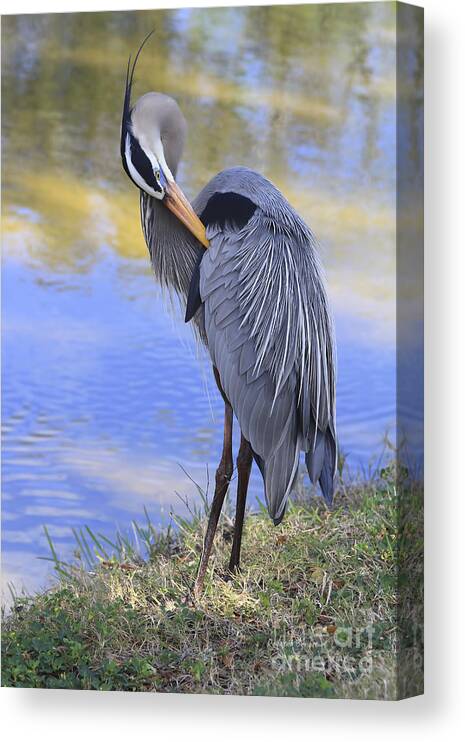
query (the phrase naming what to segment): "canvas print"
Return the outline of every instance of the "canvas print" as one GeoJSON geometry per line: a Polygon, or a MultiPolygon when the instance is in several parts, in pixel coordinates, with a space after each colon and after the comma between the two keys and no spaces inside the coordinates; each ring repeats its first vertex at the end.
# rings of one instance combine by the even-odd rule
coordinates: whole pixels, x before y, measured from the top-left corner
{"type": "Polygon", "coordinates": [[[2,565],[2,685],[16,687],[395,700],[423,692],[422,590],[423,412],[422,198],[423,194],[423,10],[391,2],[3,16],[2,20],[2,565]]]}

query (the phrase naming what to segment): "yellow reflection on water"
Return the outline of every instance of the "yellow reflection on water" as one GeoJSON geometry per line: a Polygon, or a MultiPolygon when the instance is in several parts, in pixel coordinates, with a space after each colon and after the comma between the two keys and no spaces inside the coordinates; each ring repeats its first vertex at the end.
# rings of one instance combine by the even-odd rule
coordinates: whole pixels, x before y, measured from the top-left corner
{"type": "Polygon", "coordinates": [[[11,17],[3,22],[4,111],[3,226],[4,251],[12,258],[31,260],[52,271],[79,272],[94,262],[105,247],[124,257],[148,261],[138,215],[138,193],[122,171],[119,154],[119,133],[126,59],[152,27],[157,32],[145,49],[138,68],[135,95],[156,88],[176,96],[189,122],[189,137],[179,180],[192,198],[217,171],[239,163],[258,170],[272,180],[307,221],[321,243],[334,303],[348,311],[371,317],[375,323],[394,326],[395,279],[395,4],[348,4],[334,8],[330,5],[258,8],[134,12],[11,17]]]}
{"type": "MultiPolygon", "coordinates": [[[[124,190],[113,191],[86,183],[69,173],[32,173],[24,183],[18,173],[16,187],[16,203],[4,203],[3,226],[3,240],[6,253],[17,259],[33,259],[53,269],[77,271],[97,258],[99,246],[107,246],[123,257],[147,260],[147,250],[142,234],[138,216],[139,202],[138,191],[130,186],[124,190]]],[[[387,322],[392,317],[390,304],[394,296],[395,246],[395,212],[382,205],[374,203],[369,194],[362,191],[353,193],[350,198],[337,198],[331,193],[309,189],[302,183],[290,183],[276,177],[276,184],[312,227],[320,242],[330,278],[333,299],[338,305],[360,311],[365,301],[372,319],[387,322]],[[362,263],[358,262],[360,246],[367,246],[362,263]]]]}

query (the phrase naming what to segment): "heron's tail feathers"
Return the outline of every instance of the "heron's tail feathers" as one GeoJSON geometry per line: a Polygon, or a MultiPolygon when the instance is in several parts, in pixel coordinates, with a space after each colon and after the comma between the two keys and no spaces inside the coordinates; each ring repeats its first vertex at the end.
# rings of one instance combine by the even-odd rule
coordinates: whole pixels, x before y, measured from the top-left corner
{"type": "Polygon", "coordinates": [[[275,525],[279,525],[284,515],[288,498],[294,486],[298,472],[300,444],[292,441],[291,436],[286,436],[282,443],[266,461],[254,454],[257,463],[263,476],[265,488],[265,495],[269,514],[275,525]]]}
{"type": "Polygon", "coordinates": [[[337,446],[335,437],[329,426],[324,434],[318,429],[314,449],[307,452],[305,458],[309,476],[313,484],[319,482],[324,499],[328,505],[332,504],[334,489],[334,479],[336,471],[337,455],[337,446]]]}

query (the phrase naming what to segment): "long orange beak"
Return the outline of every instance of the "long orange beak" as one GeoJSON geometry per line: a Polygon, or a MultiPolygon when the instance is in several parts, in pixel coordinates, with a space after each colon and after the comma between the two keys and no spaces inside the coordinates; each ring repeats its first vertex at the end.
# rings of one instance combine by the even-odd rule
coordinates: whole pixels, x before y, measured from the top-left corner
{"type": "Polygon", "coordinates": [[[206,232],[205,227],[193,209],[191,205],[177,184],[173,181],[169,181],[166,187],[164,202],[167,207],[186,227],[199,241],[205,248],[208,248],[209,242],[206,236],[206,232]]]}

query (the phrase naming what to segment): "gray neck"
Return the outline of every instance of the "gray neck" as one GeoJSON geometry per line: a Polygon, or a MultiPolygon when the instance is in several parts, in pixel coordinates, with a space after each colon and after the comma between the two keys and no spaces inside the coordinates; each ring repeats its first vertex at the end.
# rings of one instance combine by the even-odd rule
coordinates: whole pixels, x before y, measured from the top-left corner
{"type": "MultiPolygon", "coordinates": [[[[196,239],[172,213],[158,200],[141,191],[141,197],[140,204],[142,225],[146,242],[148,247],[155,276],[160,285],[179,298],[184,309],[186,307],[191,279],[198,260],[203,251],[202,247],[196,239]]],[[[203,314],[200,309],[195,316],[194,321],[201,335],[203,335],[203,314]]]]}

